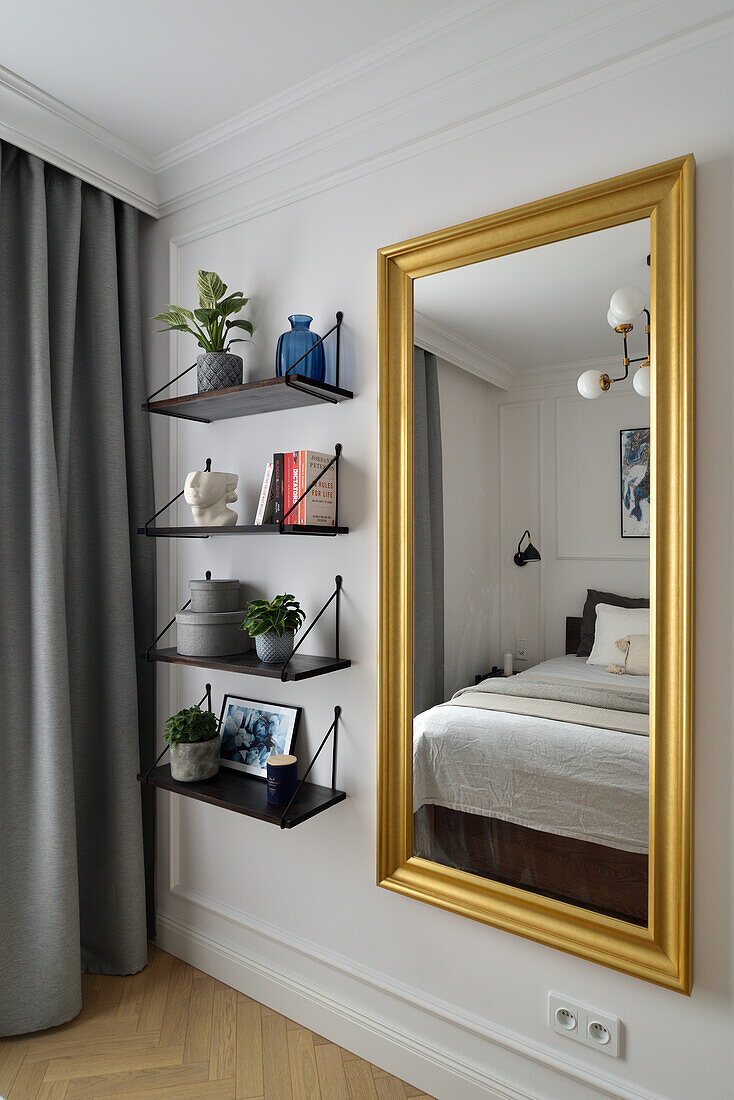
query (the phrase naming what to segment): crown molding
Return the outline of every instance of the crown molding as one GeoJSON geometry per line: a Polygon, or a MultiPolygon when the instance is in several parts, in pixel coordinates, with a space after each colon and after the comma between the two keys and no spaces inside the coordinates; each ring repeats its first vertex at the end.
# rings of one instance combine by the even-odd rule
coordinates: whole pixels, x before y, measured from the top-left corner
{"type": "Polygon", "coordinates": [[[515,368],[482,348],[466,340],[447,327],[436,323],[418,311],[414,311],[414,342],[425,350],[506,391],[512,387],[518,374],[515,368]]]}
{"type": "Polygon", "coordinates": [[[599,373],[607,373],[614,374],[621,366],[621,356],[613,356],[563,363],[550,364],[516,371],[512,388],[513,390],[524,389],[550,388],[566,384],[575,385],[580,374],[587,370],[598,369],[599,373]]]}
{"type": "Polygon", "coordinates": [[[694,7],[686,0],[596,0],[579,15],[576,0],[466,0],[404,32],[339,62],[318,76],[154,158],[9,71],[0,68],[0,136],[159,218],[221,195],[220,208],[230,210],[246,187],[248,202],[213,225],[223,228],[468,136],[563,99],[569,99],[609,81],[634,75],[641,69],[734,32],[732,0],[699,0],[694,7]]]}
{"type": "Polygon", "coordinates": [[[58,167],[154,216],[159,214],[158,190],[153,171],[152,159],[135,147],[9,70],[0,66],[0,137],[58,167]]]}

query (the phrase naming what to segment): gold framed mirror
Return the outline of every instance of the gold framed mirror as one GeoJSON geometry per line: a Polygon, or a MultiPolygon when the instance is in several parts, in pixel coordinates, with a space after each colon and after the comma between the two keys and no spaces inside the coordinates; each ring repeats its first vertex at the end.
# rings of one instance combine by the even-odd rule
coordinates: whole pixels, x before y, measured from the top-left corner
{"type": "MultiPolygon", "coordinates": [[[[687,994],[691,985],[692,766],[693,679],[693,483],[694,269],[694,159],[687,156],[379,250],[378,257],[379,360],[378,421],[379,425],[378,744],[378,805],[377,882],[383,887],[521,935],[687,994]],[[510,352],[521,347],[535,383],[547,385],[534,361],[552,341],[554,311],[544,315],[544,306],[554,295],[559,272],[577,272],[574,295],[595,283],[596,273],[609,271],[610,282],[614,277],[615,256],[630,254],[638,271],[641,257],[650,264],[638,281],[650,280],[640,291],[647,300],[644,311],[634,307],[641,320],[632,333],[622,308],[610,311],[606,337],[620,342],[613,354],[595,355],[595,344],[584,342],[584,323],[566,319],[555,329],[569,368],[584,367],[587,378],[555,402],[556,416],[570,415],[581,428],[565,435],[594,435],[593,422],[584,420],[585,397],[596,396],[596,378],[603,401],[588,404],[589,409],[604,408],[609,395],[626,394],[623,401],[634,400],[633,388],[650,406],[639,406],[636,423],[626,425],[638,447],[646,430],[645,490],[628,487],[638,475],[622,466],[623,519],[621,532],[616,512],[613,552],[561,547],[558,530],[544,542],[545,521],[537,511],[530,522],[522,519],[532,511],[536,485],[512,491],[512,502],[529,501],[506,521],[505,510],[497,518],[500,587],[505,619],[489,643],[485,637],[464,668],[459,669],[454,655],[462,648],[444,631],[439,646],[446,646],[453,665],[435,673],[436,693],[423,704],[416,681],[415,584],[419,570],[423,600],[425,532],[415,532],[414,510],[422,507],[426,469],[424,453],[416,459],[414,442],[425,434],[425,396],[418,403],[416,385],[426,386],[423,369],[417,377],[416,346],[440,359],[448,347],[438,302],[467,302],[474,292],[476,302],[500,302],[502,288],[523,287],[521,319],[508,328],[510,352]],[[637,839],[615,841],[613,833],[604,834],[603,813],[578,796],[596,830],[587,835],[579,833],[581,851],[591,838],[609,858],[599,876],[619,880],[621,866],[645,867],[634,887],[638,908],[625,909],[623,901],[596,899],[596,884],[576,894],[566,885],[560,888],[520,871],[493,871],[485,858],[487,850],[509,852],[513,837],[507,831],[491,832],[503,816],[509,829],[518,829],[516,847],[528,853],[534,836],[564,833],[551,854],[556,866],[566,862],[567,843],[576,844],[575,797],[561,791],[554,803],[569,825],[540,824],[530,815],[528,785],[517,782],[507,757],[476,758],[460,751],[444,752],[447,738],[474,721],[473,745],[485,736],[476,731],[491,727],[494,746],[502,738],[505,752],[509,726],[497,726],[497,711],[513,714],[513,739],[529,727],[543,734],[533,739],[533,760],[537,762],[537,746],[550,744],[553,736],[567,737],[569,728],[585,747],[585,758],[623,760],[623,767],[643,769],[645,807],[637,816],[637,839]],[[546,590],[559,591],[550,569],[552,560],[562,559],[559,567],[580,576],[588,559],[599,560],[599,584],[587,573],[583,586],[589,600],[592,589],[601,589],[592,611],[593,656],[598,651],[597,663],[577,654],[575,639],[565,650],[560,612],[566,615],[566,625],[582,616],[583,591],[572,607],[559,608],[537,634],[539,641],[514,636],[507,658],[520,657],[525,676],[503,678],[502,650],[508,637],[523,629],[521,608],[537,604],[535,593],[540,577],[547,575],[546,590]],[[455,790],[447,798],[433,797],[422,773],[420,799],[413,763],[420,742],[431,761],[447,756],[465,761],[474,772],[454,782],[480,786],[488,777],[508,776],[493,784],[507,792],[511,814],[481,807],[474,815],[456,811],[466,809],[455,790]],[[617,604],[605,602],[610,585],[603,583],[616,568],[647,570],[649,544],[649,597],[623,602],[624,616],[615,618],[617,604]],[[576,664],[559,697],[572,709],[558,717],[556,696],[547,702],[544,670],[555,662],[560,669],[565,658],[576,664]],[[624,511],[637,494],[647,502],[633,507],[638,522],[643,511],[649,526],[649,542],[640,540],[633,554],[625,540],[624,511]],[[442,817],[450,833],[459,817],[462,859],[450,854],[440,839],[436,807],[443,802],[442,817]],[[643,675],[636,679],[629,660],[635,641],[644,640],[644,662],[649,661],[649,695],[645,688],[646,703],[641,703],[643,675]],[[596,710],[616,690],[614,710],[627,708],[636,713],[601,721],[596,710]],[[608,663],[607,643],[619,646],[621,664],[608,663]],[[649,374],[637,374],[645,364],[644,329],[648,331],[649,374]],[[543,338],[531,341],[534,318],[543,326],[543,338]],[[580,682],[598,669],[597,684],[580,682]],[[635,616],[627,608],[645,605],[650,608],[635,616]],[[433,726],[423,720],[428,706],[435,719],[433,726]],[[469,276],[478,280],[476,291],[467,290],[469,276]],[[478,687],[469,680],[469,669],[477,674],[478,687]],[[414,742],[414,725],[420,717],[420,730],[414,742]],[[466,838],[479,821],[472,844],[466,838]],[[639,251],[649,241],[649,258],[639,251]],[[536,709],[530,696],[543,696],[536,709]],[[613,667],[624,689],[617,690],[613,667]],[[590,737],[596,738],[591,752],[586,751],[590,737]],[[418,836],[428,821],[430,834],[418,836]],[[495,658],[498,665],[489,673],[489,662],[495,658]],[[644,889],[644,904],[639,908],[640,889],[644,889]],[[632,700],[629,704],[615,702],[623,696],[632,700]],[[447,298],[447,290],[462,297],[447,298]],[[476,667],[481,657],[488,665],[476,667]],[[639,858],[626,860],[628,852],[639,858]],[[628,637],[615,638],[622,630],[628,637]]],[[[478,403],[470,390],[484,370],[475,365],[479,358],[489,365],[483,379],[490,400],[504,401],[502,389],[509,387],[503,369],[516,378],[516,365],[486,343],[488,330],[501,342],[503,318],[512,313],[511,304],[501,312],[495,311],[490,328],[483,308],[467,312],[466,323],[457,340],[454,360],[474,377],[467,382],[463,421],[458,398],[445,406],[446,432],[453,415],[454,433],[468,430],[478,403]]],[[[465,597],[464,620],[479,606],[481,623],[490,622],[492,584],[478,584],[471,568],[465,569],[475,588],[457,596],[455,581],[460,572],[455,557],[446,581],[454,585],[450,599],[457,605],[465,597]]],[[[526,452],[515,431],[513,413],[500,414],[504,427],[503,448],[513,457],[508,469],[522,472],[526,452]]],[[[624,447],[624,436],[610,426],[605,434],[602,482],[608,484],[612,467],[612,436],[615,448],[624,447]]],[[[425,643],[427,634],[422,625],[418,645],[421,670],[434,660],[425,643]]],[[[632,796],[606,788],[606,804],[632,805],[632,796]]],[[[558,503],[560,484],[568,497],[568,479],[561,474],[554,490],[554,516],[566,514],[558,503]]],[[[454,493],[448,492],[454,531],[458,525],[454,493]]],[[[577,785],[579,769],[574,762],[565,772],[577,785]]],[[[595,464],[582,454],[576,465],[582,470],[595,464]]],[[[596,531],[597,521],[591,517],[581,531],[596,531]]],[[[611,523],[611,503],[603,514],[603,525],[611,523]]],[[[472,522],[466,522],[464,539],[471,538],[472,522]]],[[[544,459],[538,450],[538,465],[543,477],[544,459]]],[[[433,602],[444,600],[442,585],[433,602]]],[[[572,754],[563,741],[564,760],[572,754]]],[[[485,511],[499,506],[490,499],[485,511]]],[[[445,496],[447,471],[444,464],[443,482],[445,496]]],[[[501,476],[490,466],[489,477],[501,476]]],[[[556,471],[563,464],[556,453],[556,471]]]]}

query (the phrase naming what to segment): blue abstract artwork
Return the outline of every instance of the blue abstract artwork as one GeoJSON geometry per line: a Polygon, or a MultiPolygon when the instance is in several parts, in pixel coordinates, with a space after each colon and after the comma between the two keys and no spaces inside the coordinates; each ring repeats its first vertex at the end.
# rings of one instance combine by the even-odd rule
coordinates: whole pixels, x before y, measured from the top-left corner
{"type": "Polygon", "coordinates": [[[650,427],[645,428],[625,429],[620,431],[621,509],[621,537],[626,538],[650,538],[650,427]]]}
{"type": "Polygon", "coordinates": [[[265,776],[267,760],[273,755],[288,754],[292,751],[297,725],[299,708],[283,707],[229,696],[225,697],[221,722],[220,758],[223,765],[265,776]]]}

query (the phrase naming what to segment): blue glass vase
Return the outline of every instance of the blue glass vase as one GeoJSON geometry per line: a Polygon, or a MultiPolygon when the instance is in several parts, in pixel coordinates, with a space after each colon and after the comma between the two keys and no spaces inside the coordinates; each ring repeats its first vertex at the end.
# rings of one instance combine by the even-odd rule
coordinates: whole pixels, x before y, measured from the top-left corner
{"type": "Polygon", "coordinates": [[[293,315],[288,318],[292,329],[282,334],[278,340],[276,352],[276,376],[283,377],[302,356],[307,355],[291,373],[301,375],[313,380],[324,382],[326,371],[323,344],[319,343],[320,337],[309,328],[313,318],[306,315],[293,315]]]}

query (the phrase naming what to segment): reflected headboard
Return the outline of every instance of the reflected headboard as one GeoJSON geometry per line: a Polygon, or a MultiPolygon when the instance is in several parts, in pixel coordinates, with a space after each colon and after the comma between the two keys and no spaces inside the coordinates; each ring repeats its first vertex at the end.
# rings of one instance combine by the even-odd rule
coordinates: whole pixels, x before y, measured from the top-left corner
{"type": "Polygon", "coordinates": [[[580,641],[582,617],[566,617],[566,630],[565,653],[575,655],[579,647],[580,641]]]}

